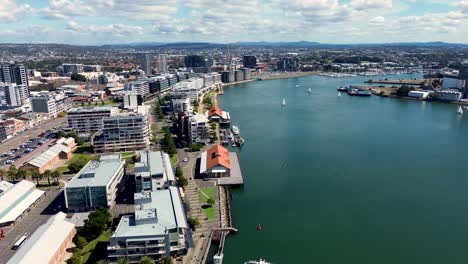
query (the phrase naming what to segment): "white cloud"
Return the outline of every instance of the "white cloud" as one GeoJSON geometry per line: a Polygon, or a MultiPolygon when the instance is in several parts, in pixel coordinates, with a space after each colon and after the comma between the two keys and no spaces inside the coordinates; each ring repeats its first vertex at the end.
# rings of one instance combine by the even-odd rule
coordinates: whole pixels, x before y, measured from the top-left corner
{"type": "Polygon", "coordinates": [[[97,33],[101,34],[114,36],[118,37],[120,36],[139,35],[143,34],[144,29],[140,26],[131,26],[120,24],[113,24],[101,26],[95,25],[82,25],[74,21],[70,21],[67,26],[67,30],[81,34],[93,34],[97,33]]]}
{"type": "Polygon", "coordinates": [[[23,18],[28,14],[32,12],[33,10],[31,6],[27,4],[19,4],[14,0],[0,0],[0,21],[7,22],[11,22],[19,20],[23,18]]]}
{"type": "Polygon", "coordinates": [[[384,8],[392,8],[392,0],[352,0],[350,6],[355,9],[358,10],[381,9],[384,8]]]}

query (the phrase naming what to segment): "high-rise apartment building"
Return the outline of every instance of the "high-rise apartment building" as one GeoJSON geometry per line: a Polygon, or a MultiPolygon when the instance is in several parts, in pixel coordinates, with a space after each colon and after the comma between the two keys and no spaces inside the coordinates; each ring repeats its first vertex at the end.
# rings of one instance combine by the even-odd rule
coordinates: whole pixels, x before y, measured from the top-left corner
{"type": "Polygon", "coordinates": [[[55,98],[52,96],[46,95],[42,95],[31,97],[30,99],[32,110],[32,112],[41,113],[45,113],[47,114],[49,118],[56,118],[58,115],[55,98]]]}
{"type": "Polygon", "coordinates": [[[102,129],[102,121],[105,117],[109,117],[119,109],[111,107],[94,107],[90,108],[80,107],[78,108],[73,108],[68,111],[67,120],[68,118],[68,127],[75,129],[79,133],[93,133],[98,131],[102,129]]]}
{"type": "Polygon", "coordinates": [[[245,68],[255,69],[257,65],[257,58],[254,56],[243,56],[243,64],[245,68]]]}
{"type": "Polygon", "coordinates": [[[145,73],[146,76],[152,75],[153,74],[151,65],[152,61],[152,54],[146,53],[142,55],[143,59],[143,66],[142,68],[145,73]]]}
{"type": "Polygon", "coordinates": [[[18,87],[15,83],[4,83],[0,82],[0,108],[14,107],[18,107],[22,105],[22,103],[18,87]]]}
{"type": "Polygon", "coordinates": [[[62,71],[64,75],[68,75],[76,73],[80,73],[84,72],[84,65],[82,64],[62,64],[62,71]]]}
{"type": "Polygon", "coordinates": [[[29,86],[27,70],[25,66],[21,64],[2,64],[0,67],[0,82],[9,83],[14,83],[17,85],[20,96],[22,103],[24,103],[28,100],[29,96],[29,86]]]}
{"type": "Polygon", "coordinates": [[[149,85],[148,81],[144,80],[138,80],[136,81],[132,81],[125,84],[125,90],[129,92],[133,92],[138,94],[142,96],[144,96],[150,93],[149,85]]]}
{"type": "Polygon", "coordinates": [[[166,55],[164,54],[159,54],[158,57],[158,71],[162,73],[167,73],[168,69],[167,68],[166,55]]]}

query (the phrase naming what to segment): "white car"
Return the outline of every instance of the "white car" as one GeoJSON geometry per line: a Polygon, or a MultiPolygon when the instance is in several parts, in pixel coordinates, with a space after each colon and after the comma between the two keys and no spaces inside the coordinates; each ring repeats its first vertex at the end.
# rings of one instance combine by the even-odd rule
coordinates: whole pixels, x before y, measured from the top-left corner
{"type": "Polygon", "coordinates": [[[188,160],[189,159],[185,158],[184,157],[183,162],[187,162],[188,160]]]}

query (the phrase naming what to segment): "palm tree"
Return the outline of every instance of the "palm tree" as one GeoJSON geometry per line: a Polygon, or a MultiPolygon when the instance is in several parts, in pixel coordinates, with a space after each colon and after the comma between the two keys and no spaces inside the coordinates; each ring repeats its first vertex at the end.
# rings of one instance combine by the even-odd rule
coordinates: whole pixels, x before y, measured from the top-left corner
{"type": "Polygon", "coordinates": [[[0,169],[0,177],[3,182],[4,178],[7,174],[7,173],[4,169],[0,169]]]}
{"type": "Polygon", "coordinates": [[[52,172],[51,170],[46,170],[45,172],[44,170],[43,177],[46,178],[47,178],[49,187],[51,185],[50,180],[52,172]]]}
{"type": "Polygon", "coordinates": [[[26,179],[28,175],[28,171],[24,169],[19,169],[18,171],[17,169],[16,178],[18,179],[22,179],[22,180],[26,179]]]}
{"type": "Polygon", "coordinates": [[[35,180],[36,180],[37,185],[39,185],[39,179],[40,181],[43,177],[43,176],[39,171],[38,169],[33,169],[31,172],[32,179],[35,180]]]}
{"type": "Polygon", "coordinates": [[[142,256],[144,257],[140,258],[139,263],[142,264],[155,264],[155,260],[152,258],[148,256],[142,256]]]}
{"type": "Polygon", "coordinates": [[[16,173],[17,175],[17,169],[15,165],[11,165],[8,170],[7,175],[10,180],[11,181],[16,182],[17,178],[16,173]]]}
{"type": "Polygon", "coordinates": [[[158,262],[158,264],[173,264],[173,259],[169,256],[163,256],[163,258],[162,256],[158,262]]]}
{"type": "Polygon", "coordinates": [[[61,172],[57,170],[56,170],[52,172],[51,176],[58,185],[60,185],[60,184],[59,180],[61,176],[61,172]]]}
{"type": "Polygon", "coordinates": [[[120,258],[117,260],[117,264],[128,264],[128,260],[124,258],[120,258]]]}

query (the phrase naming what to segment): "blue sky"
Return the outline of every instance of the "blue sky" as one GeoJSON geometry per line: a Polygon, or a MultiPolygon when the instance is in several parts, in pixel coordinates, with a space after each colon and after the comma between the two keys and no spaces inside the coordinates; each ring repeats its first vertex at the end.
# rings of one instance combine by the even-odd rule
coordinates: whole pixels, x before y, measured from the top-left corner
{"type": "Polygon", "coordinates": [[[0,42],[39,43],[60,43],[85,45],[142,42],[204,41],[221,43],[241,41],[296,41],[303,40],[327,43],[369,43],[429,41],[440,41],[460,43],[468,43],[468,12],[468,0],[130,0],[0,0],[0,42]]]}

